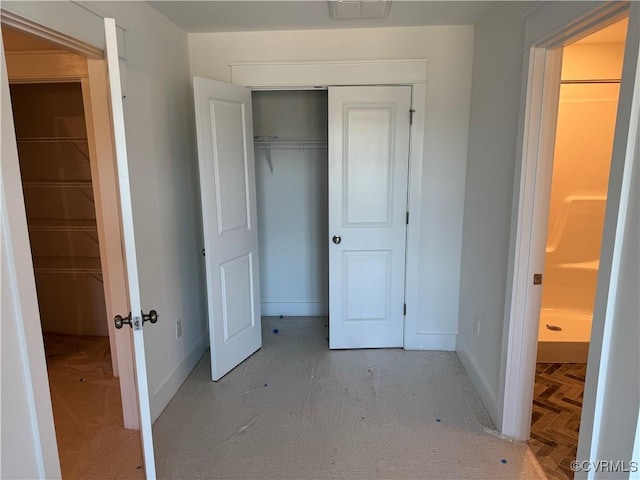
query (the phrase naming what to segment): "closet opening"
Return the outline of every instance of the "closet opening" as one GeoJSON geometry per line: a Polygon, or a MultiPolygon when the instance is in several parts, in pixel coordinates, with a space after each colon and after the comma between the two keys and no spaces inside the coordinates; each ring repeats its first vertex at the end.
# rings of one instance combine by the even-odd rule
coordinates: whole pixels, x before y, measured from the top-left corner
{"type": "Polygon", "coordinates": [[[115,182],[107,173],[115,171],[111,153],[111,125],[103,120],[108,117],[106,98],[104,61],[72,53],[57,45],[2,25],[2,35],[6,58],[26,215],[60,464],[63,478],[90,478],[107,475],[144,478],[134,387],[132,366],[125,351],[129,343],[128,334],[115,336],[112,311],[126,300],[122,253],[120,246],[119,208],[115,182]]]}
{"type": "Polygon", "coordinates": [[[265,317],[318,317],[325,328],[328,324],[329,300],[328,191],[328,90],[279,90],[275,91],[253,91],[252,96],[260,265],[261,314],[265,317]]]}
{"type": "Polygon", "coordinates": [[[314,317],[323,322],[330,349],[403,348],[406,310],[405,292],[408,213],[407,209],[412,109],[412,85],[347,85],[305,90],[257,92],[245,87],[194,76],[194,85],[207,281],[212,381],[217,381],[260,348],[265,335],[278,334],[281,328],[263,328],[260,317],[314,317]]]}

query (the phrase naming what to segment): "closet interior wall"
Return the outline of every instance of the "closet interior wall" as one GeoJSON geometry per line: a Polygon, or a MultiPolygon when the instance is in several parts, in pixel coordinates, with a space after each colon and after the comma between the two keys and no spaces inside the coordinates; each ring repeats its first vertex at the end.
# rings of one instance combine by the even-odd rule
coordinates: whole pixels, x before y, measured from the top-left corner
{"type": "Polygon", "coordinates": [[[75,83],[13,84],[11,91],[26,209],[42,326],[44,332],[71,335],[107,336],[106,308],[102,279],[97,228],[81,84],[75,83]]]}
{"type": "Polygon", "coordinates": [[[260,258],[260,275],[262,316],[305,316],[328,315],[328,152],[327,147],[328,125],[328,95],[326,90],[308,91],[253,91],[253,114],[255,142],[256,177],[260,258]]]}

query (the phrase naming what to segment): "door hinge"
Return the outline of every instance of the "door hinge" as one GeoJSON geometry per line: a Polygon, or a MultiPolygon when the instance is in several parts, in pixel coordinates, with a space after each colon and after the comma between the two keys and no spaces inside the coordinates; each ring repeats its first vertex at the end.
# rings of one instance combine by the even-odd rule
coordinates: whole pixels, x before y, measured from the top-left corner
{"type": "Polygon", "coordinates": [[[407,306],[405,302],[403,310],[403,315],[406,316],[407,312],[407,306]]]}
{"type": "Polygon", "coordinates": [[[414,109],[410,109],[409,111],[410,115],[410,125],[414,124],[413,123],[413,116],[415,111],[414,109]]]}
{"type": "Polygon", "coordinates": [[[406,223],[408,226],[409,222],[409,213],[407,210],[406,215],[406,223]]]}

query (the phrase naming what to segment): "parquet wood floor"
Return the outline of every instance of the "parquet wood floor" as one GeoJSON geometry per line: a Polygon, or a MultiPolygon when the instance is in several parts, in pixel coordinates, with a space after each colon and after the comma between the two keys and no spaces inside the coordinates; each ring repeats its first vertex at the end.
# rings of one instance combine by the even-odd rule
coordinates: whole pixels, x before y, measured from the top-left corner
{"type": "Polygon", "coordinates": [[[586,364],[537,363],[536,370],[532,416],[531,438],[528,444],[550,480],[563,480],[572,479],[574,475],[570,468],[570,463],[576,458],[576,454],[586,370],[586,364]]]}

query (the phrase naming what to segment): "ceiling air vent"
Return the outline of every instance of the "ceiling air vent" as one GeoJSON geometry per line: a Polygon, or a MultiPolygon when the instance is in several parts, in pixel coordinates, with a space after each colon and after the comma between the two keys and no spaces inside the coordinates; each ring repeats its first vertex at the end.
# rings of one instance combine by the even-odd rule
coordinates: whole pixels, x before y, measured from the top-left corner
{"type": "Polygon", "coordinates": [[[389,14],[392,1],[383,0],[366,0],[362,1],[350,0],[340,0],[336,1],[329,1],[330,13],[331,18],[335,20],[350,19],[374,19],[387,18],[389,14]]]}

